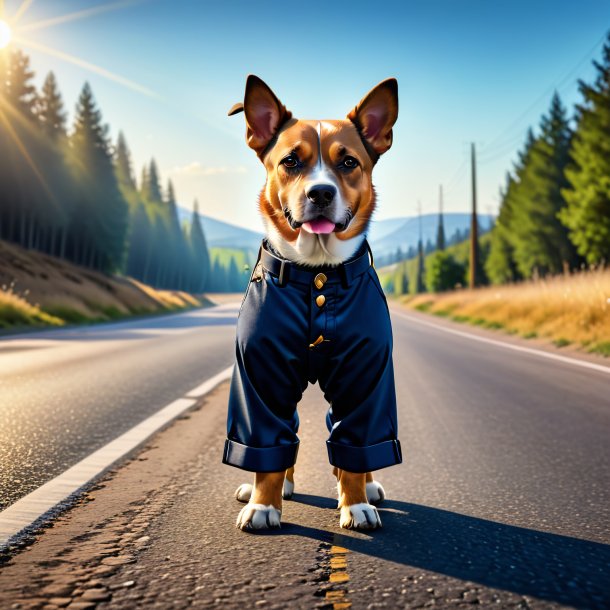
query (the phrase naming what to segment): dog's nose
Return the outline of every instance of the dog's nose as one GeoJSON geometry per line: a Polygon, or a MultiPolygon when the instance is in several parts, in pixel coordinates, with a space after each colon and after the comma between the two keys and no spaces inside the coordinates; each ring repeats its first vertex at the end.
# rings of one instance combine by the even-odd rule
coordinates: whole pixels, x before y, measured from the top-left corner
{"type": "Polygon", "coordinates": [[[310,187],[306,192],[307,198],[315,205],[319,207],[326,207],[331,204],[336,194],[336,189],[333,185],[327,184],[317,184],[310,187]]]}

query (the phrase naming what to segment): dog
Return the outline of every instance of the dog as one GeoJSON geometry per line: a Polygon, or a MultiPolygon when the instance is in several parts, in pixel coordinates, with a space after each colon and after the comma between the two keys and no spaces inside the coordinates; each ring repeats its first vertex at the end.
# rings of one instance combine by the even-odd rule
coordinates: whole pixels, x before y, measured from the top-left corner
{"type": "Polygon", "coordinates": [[[376,203],[371,173],[380,156],[391,147],[398,106],[397,80],[390,78],[375,86],[343,120],[297,120],[261,79],[251,74],[247,79],[244,100],[231,108],[229,115],[245,112],[247,145],[255,151],[267,171],[267,179],[258,199],[266,233],[241,306],[237,325],[236,362],[231,384],[223,462],[254,473],[254,485],[243,484],[236,490],[236,499],[247,504],[239,514],[236,526],[244,531],[280,527],[282,500],[291,498],[294,491],[294,468],[299,444],[297,405],[308,383],[318,382],[330,406],[327,415],[329,460],[337,480],[341,528],[372,529],[382,526],[375,504],[385,498],[384,488],[373,477],[371,472],[403,461],[397,434],[396,403],[392,357],[392,334],[387,303],[373,265],[373,257],[365,237],[376,203]]]}

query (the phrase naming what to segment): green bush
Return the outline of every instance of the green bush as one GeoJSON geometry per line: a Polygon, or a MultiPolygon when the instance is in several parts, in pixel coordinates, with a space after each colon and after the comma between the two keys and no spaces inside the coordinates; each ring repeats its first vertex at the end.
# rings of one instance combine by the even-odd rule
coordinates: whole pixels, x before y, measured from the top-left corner
{"type": "Polygon", "coordinates": [[[439,292],[453,289],[464,283],[465,273],[465,266],[455,260],[453,256],[445,251],[437,251],[430,255],[426,264],[426,286],[428,291],[433,292],[439,292]]]}

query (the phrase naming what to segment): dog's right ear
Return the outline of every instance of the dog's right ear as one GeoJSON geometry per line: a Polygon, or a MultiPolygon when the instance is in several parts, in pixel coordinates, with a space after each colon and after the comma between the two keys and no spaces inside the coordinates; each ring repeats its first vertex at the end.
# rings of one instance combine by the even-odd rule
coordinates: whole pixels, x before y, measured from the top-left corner
{"type": "Polygon", "coordinates": [[[292,117],[292,113],[282,104],[272,91],[261,79],[254,75],[249,75],[246,82],[244,104],[235,104],[229,112],[229,116],[244,111],[247,125],[246,139],[248,144],[261,158],[268,145],[282,126],[292,117]]]}

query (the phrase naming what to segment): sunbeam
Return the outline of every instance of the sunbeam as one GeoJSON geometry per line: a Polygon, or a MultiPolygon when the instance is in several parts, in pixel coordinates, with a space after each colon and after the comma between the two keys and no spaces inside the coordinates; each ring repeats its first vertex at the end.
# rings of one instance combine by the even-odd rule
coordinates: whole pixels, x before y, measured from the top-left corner
{"type": "Polygon", "coordinates": [[[126,8],[133,5],[141,3],[145,0],[124,0],[100,5],[79,11],[43,20],[30,23],[19,27],[19,32],[23,33],[35,31],[56,25],[62,24],[73,21],[84,19],[101,13],[126,8]]]}
{"type": "Polygon", "coordinates": [[[113,73],[101,67],[64,52],[46,46],[34,41],[18,36],[14,36],[14,40],[20,45],[34,49],[53,57],[57,58],[90,71],[111,81],[116,82],[132,90],[150,97],[160,99],[160,96],[151,90],[128,79],[113,73]]]}
{"type": "Polygon", "coordinates": [[[13,119],[21,119],[21,118],[8,103],[4,102],[0,97],[0,121],[3,125],[19,151],[22,155],[40,182],[45,192],[53,202],[56,202],[56,198],[50,189],[42,174],[37,167],[23,143],[14,129],[9,119],[4,112],[5,109],[11,113],[13,119]]]}
{"type": "Polygon", "coordinates": [[[33,4],[34,0],[23,0],[17,11],[11,19],[12,23],[16,25],[31,5],[33,4]]]}

